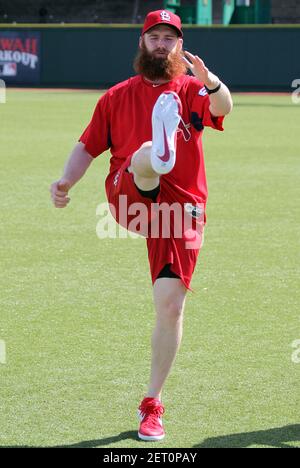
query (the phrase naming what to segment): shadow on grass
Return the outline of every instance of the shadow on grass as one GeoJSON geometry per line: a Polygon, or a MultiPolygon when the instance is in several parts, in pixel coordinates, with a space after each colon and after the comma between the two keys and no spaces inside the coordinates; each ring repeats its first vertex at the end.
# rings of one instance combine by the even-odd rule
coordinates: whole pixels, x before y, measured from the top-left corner
{"type": "Polygon", "coordinates": [[[300,425],[290,425],[287,426],[260,431],[236,434],[226,435],[212,438],[208,438],[199,444],[194,446],[193,448],[245,448],[256,445],[280,448],[295,448],[288,445],[288,442],[298,442],[298,447],[300,447],[300,425]]]}
{"type": "MultiPolygon", "coordinates": [[[[212,438],[208,438],[198,444],[193,446],[192,448],[245,448],[256,445],[273,447],[278,448],[295,448],[288,445],[288,442],[296,442],[299,449],[300,445],[300,425],[290,425],[283,427],[260,431],[227,435],[212,438]]],[[[137,435],[137,431],[127,431],[114,436],[101,439],[82,441],[72,444],[49,446],[43,446],[48,448],[93,448],[106,446],[125,440],[133,440],[141,443],[137,435]]],[[[12,445],[10,446],[0,446],[0,449],[5,448],[42,448],[42,446],[21,446],[12,445]]]]}
{"type": "Polygon", "coordinates": [[[0,449],[5,448],[93,448],[100,447],[112,444],[120,441],[129,439],[141,442],[137,435],[137,430],[131,431],[123,432],[118,435],[101,439],[90,440],[78,442],[73,444],[60,445],[52,446],[18,446],[14,445],[8,446],[0,446],[0,449]]]}

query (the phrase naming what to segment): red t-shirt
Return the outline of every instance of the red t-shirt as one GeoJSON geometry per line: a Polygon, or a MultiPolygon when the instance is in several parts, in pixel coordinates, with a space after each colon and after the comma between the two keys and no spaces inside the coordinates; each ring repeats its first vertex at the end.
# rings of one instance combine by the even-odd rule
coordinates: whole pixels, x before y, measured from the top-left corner
{"type": "Polygon", "coordinates": [[[195,201],[206,202],[207,196],[207,189],[202,144],[202,132],[206,125],[218,130],[223,130],[222,124],[224,117],[213,117],[209,110],[210,101],[202,82],[191,76],[183,75],[165,84],[154,86],[139,75],[118,84],[107,91],[98,101],[91,121],[80,138],[90,156],[96,157],[110,148],[111,156],[110,174],[118,170],[124,161],[140,147],[143,142],[152,140],[151,116],[153,107],[159,95],[167,90],[174,91],[179,95],[183,106],[182,118],[185,124],[180,123],[178,132],[176,165],[170,173],[164,176],[178,191],[187,195],[195,201]]]}

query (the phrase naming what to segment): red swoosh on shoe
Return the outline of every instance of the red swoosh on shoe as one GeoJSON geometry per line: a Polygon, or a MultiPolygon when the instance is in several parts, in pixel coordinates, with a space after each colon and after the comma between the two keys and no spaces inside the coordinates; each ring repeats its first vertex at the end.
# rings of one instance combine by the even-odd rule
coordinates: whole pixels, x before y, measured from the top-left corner
{"type": "Polygon", "coordinates": [[[168,145],[167,137],[165,129],[165,127],[163,124],[164,140],[164,154],[161,156],[157,156],[164,162],[165,162],[169,161],[170,157],[170,151],[168,145]]]}

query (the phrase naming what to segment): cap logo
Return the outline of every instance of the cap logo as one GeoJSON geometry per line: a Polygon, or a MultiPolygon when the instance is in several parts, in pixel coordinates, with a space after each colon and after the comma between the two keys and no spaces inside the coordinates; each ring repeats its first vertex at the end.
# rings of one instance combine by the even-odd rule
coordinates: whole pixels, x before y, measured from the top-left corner
{"type": "Polygon", "coordinates": [[[163,21],[171,21],[171,19],[170,14],[166,11],[165,10],[160,13],[161,19],[163,21]]]}

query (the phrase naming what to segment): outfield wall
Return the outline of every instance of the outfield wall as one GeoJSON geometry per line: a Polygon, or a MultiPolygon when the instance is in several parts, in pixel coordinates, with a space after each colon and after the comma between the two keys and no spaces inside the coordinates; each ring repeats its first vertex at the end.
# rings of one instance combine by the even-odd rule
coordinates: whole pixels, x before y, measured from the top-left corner
{"type": "MultiPolygon", "coordinates": [[[[132,63],[136,51],[141,28],[137,25],[48,25],[8,25],[0,25],[0,77],[13,85],[32,85],[44,87],[92,87],[103,88],[125,79],[133,74],[132,63]],[[39,36],[38,52],[39,72],[31,82],[17,77],[1,76],[6,73],[5,60],[13,60],[18,56],[4,51],[4,47],[8,47],[7,37],[12,38],[14,33],[25,33],[39,36]]],[[[202,57],[210,69],[220,76],[233,90],[290,91],[292,81],[300,77],[299,54],[298,50],[300,42],[300,25],[238,26],[224,26],[202,27],[189,25],[184,28],[184,45],[186,49],[202,57]]],[[[10,66],[9,73],[14,73],[10,66]]]]}

